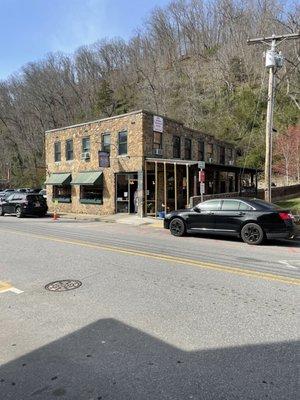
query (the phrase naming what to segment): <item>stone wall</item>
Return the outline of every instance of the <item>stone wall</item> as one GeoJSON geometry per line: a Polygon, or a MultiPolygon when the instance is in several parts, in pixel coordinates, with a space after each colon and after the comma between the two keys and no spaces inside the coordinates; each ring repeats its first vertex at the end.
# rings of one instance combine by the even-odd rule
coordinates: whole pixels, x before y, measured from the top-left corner
{"type": "MultiPolygon", "coordinates": [[[[118,117],[115,117],[79,125],[46,132],[46,154],[47,176],[53,173],[69,172],[74,176],[79,172],[99,170],[98,150],[101,150],[101,137],[102,133],[111,133],[111,148],[110,167],[103,169],[103,182],[104,188],[102,205],[81,204],[79,194],[80,190],[80,186],[76,185],[72,186],[72,203],[60,203],[56,206],[56,210],[62,213],[66,212],[96,214],[110,214],[115,212],[115,173],[120,172],[131,172],[138,171],[143,169],[143,137],[142,133],[143,125],[143,117],[141,112],[137,112],[118,117]],[[128,131],[128,156],[118,156],[118,133],[124,130],[128,131]],[[82,138],[90,136],[90,140],[91,156],[89,161],[85,161],[81,159],[82,147],[82,138]],[[65,157],[65,143],[67,139],[73,139],[73,145],[74,159],[68,162],[65,157]],[[57,140],[61,142],[61,162],[54,162],[54,144],[57,140]]],[[[52,186],[47,184],[47,197],[52,200],[52,186]]],[[[49,200],[49,210],[54,212],[54,204],[49,200]]]]}

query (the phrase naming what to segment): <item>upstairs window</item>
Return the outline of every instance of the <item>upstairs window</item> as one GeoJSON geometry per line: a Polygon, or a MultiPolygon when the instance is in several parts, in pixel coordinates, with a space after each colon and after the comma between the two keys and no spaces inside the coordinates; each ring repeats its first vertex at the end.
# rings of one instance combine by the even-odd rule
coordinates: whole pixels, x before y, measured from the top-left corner
{"type": "Polygon", "coordinates": [[[82,139],[82,153],[89,153],[90,151],[90,137],[86,137],[82,139]]]}
{"type": "Polygon", "coordinates": [[[61,142],[55,142],[54,145],[54,161],[56,162],[60,162],[61,160],[61,142]]]}
{"type": "Polygon", "coordinates": [[[199,141],[198,144],[198,161],[205,161],[205,148],[204,141],[199,141]]]}
{"type": "Polygon", "coordinates": [[[110,154],[111,137],[112,136],[108,133],[104,133],[106,134],[102,134],[102,151],[107,153],[110,154]]]}
{"type": "Polygon", "coordinates": [[[187,160],[191,160],[192,156],[192,143],[191,139],[185,138],[185,159],[187,160]]]}
{"type": "Polygon", "coordinates": [[[73,140],[71,139],[66,141],[66,160],[68,161],[73,160],[73,140]]]}
{"type": "Polygon", "coordinates": [[[153,149],[162,149],[162,133],[160,132],[153,132],[153,149]]]}
{"type": "Polygon", "coordinates": [[[118,137],[118,154],[121,155],[126,155],[128,151],[128,136],[127,131],[121,131],[123,132],[119,132],[118,137]]]}
{"type": "Polygon", "coordinates": [[[181,156],[181,141],[179,136],[173,136],[173,158],[180,158],[181,156]]]}
{"type": "Polygon", "coordinates": [[[219,163],[224,165],[225,163],[225,148],[221,146],[219,148],[219,163]]]}
{"type": "Polygon", "coordinates": [[[207,144],[207,160],[210,161],[209,159],[213,159],[213,145],[214,144],[211,143],[207,144]]]}

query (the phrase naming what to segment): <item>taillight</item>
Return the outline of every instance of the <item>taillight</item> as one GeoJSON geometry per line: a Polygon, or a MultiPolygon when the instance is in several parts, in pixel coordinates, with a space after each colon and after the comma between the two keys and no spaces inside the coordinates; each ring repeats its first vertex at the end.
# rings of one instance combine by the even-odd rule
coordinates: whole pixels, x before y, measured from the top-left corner
{"type": "Polygon", "coordinates": [[[279,213],[280,218],[283,220],[290,220],[294,219],[293,215],[290,213],[284,212],[280,212],[282,213],[279,213]]]}

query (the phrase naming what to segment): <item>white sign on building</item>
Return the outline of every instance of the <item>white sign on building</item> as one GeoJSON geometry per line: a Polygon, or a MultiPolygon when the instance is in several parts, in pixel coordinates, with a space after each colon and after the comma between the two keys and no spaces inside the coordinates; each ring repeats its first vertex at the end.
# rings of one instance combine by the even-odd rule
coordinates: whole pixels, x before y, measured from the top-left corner
{"type": "Polygon", "coordinates": [[[153,116],[153,131],[158,132],[164,133],[163,132],[163,118],[159,116],[153,116]]]}

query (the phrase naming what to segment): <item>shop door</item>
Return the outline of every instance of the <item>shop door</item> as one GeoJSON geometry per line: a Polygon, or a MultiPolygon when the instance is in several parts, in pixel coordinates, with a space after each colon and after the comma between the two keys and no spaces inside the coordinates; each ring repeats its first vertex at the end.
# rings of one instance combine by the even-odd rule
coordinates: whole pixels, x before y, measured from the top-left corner
{"type": "Polygon", "coordinates": [[[121,173],[116,175],[116,213],[133,213],[137,212],[137,182],[138,182],[136,173],[121,173]]]}

